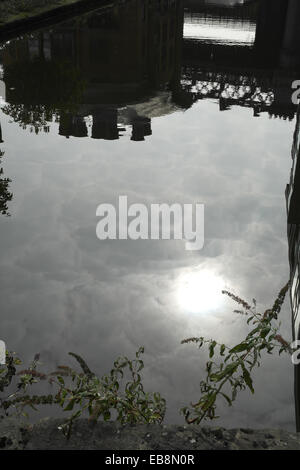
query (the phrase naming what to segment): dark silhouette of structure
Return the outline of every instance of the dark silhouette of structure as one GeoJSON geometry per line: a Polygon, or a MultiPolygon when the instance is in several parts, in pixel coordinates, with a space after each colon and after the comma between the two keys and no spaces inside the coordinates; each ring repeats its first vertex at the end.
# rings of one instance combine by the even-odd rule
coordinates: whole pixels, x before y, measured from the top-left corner
{"type": "MultiPolygon", "coordinates": [[[[292,327],[294,340],[300,340],[300,209],[300,155],[299,151],[300,123],[300,106],[297,115],[297,119],[292,149],[292,165],[290,181],[286,189],[287,212],[288,228],[289,255],[290,269],[290,297],[292,313],[292,327]]],[[[296,423],[297,431],[300,432],[300,365],[294,365],[294,372],[295,405],[296,415],[296,423]]]]}
{"type": "Polygon", "coordinates": [[[294,43],[298,35],[298,29],[292,15],[298,13],[296,0],[252,0],[233,7],[217,6],[209,3],[190,0],[186,1],[184,14],[182,0],[116,0],[112,5],[52,27],[48,30],[37,32],[28,37],[7,43],[0,52],[3,64],[8,104],[2,109],[24,127],[30,127],[34,132],[49,131],[49,121],[60,121],[59,134],[66,137],[90,137],[94,139],[114,140],[122,136],[127,127],[131,127],[131,140],[140,141],[151,135],[151,121],[153,117],[191,106],[195,101],[210,98],[218,100],[220,111],[228,111],[233,104],[251,108],[254,118],[265,112],[274,117],[293,119],[296,108],[291,101],[291,84],[300,74],[300,56],[294,43]],[[183,36],[184,17],[186,23],[193,22],[199,25],[220,24],[229,31],[236,26],[246,28],[250,27],[255,33],[252,44],[227,44],[220,41],[195,40],[183,36]],[[158,97],[156,107],[152,106],[150,111],[139,114],[137,105],[149,103],[154,97],[158,97]],[[92,121],[90,134],[87,125],[87,116],[92,121]]]}
{"type": "Polygon", "coordinates": [[[260,0],[259,7],[255,44],[256,48],[263,52],[264,58],[279,64],[283,67],[290,67],[294,66],[299,67],[300,59],[299,53],[300,51],[300,46],[299,42],[300,38],[299,24],[300,10],[300,4],[298,0],[260,0]]]}
{"type": "Polygon", "coordinates": [[[92,138],[113,140],[118,139],[124,130],[124,125],[132,127],[132,140],[140,141],[151,134],[151,116],[138,115],[133,109],[136,104],[145,102],[162,91],[170,90],[180,79],[182,30],[183,26],[183,5],[182,0],[161,1],[157,0],[128,0],[124,2],[117,2],[107,7],[56,26],[49,31],[38,32],[25,39],[11,42],[4,47],[1,54],[4,67],[4,80],[6,84],[8,106],[4,106],[4,111],[11,115],[23,126],[31,126],[35,131],[46,130],[46,114],[50,115],[50,121],[58,116],[60,123],[59,134],[68,137],[86,137],[88,133],[85,120],[85,116],[92,116],[92,138]],[[36,87],[32,87],[29,79],[26,87],[26,77],[38,76],[36,87]],[[74,89],[73,95],[65,101],[66,90],[74,89]],[[70,75],[74,78],[73,82],[61,88],[61,81],[70,82],[70,75]],[[126,115],[126,123],[120,122],[120,114],[126,115]],[[19,74],[18,84],[14,82],[19,74]],[[51,66],[56,72],[50,73],[51,66]],[[25,106],[20,113],[20,105],[25,106]],[[27,73],[23,76],[24,67],[27,73]],[[78,86],[73,85],[77,80],[78,86]]]}
{"type": "Polygon", "coordinates": [[[186,4],[191,5],[190,10],[185,12],[186,21],[196,24],[206,25],[206,18],[214,25],[221,25],[223,29],[232,27],[229,21],[236,21],[240,29],[255,31],[252,44],[227,44],[221,41],[205,39],[201,40],[185,37],[183,44],[182,80],[183,86],[183,92],[192,93],[192,101],[207,97],[219,100],[221,110],[228,110],[232,104],[253,108],[253,115],[257,116],[262,112],[268,112],[270,116],[291,119],[295,116],[296,108],[291,101],[291,83],[298,78],[300,71],[299,31],[296,18],[300,18],[300,2],[292,0],[265,0],[253,1],[237,7],[229,7],[210,5],[200,2],[197,8],[195,0],[188,0],[186,4]]]}

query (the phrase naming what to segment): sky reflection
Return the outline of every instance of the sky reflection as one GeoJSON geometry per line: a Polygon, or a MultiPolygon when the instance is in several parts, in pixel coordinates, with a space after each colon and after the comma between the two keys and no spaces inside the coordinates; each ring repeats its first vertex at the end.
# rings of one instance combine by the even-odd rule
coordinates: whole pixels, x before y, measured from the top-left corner
{"type": "MultiPolygon", "coordinates": [[[[68,350],[83,354],[93,370],[102,373],[107,371],[118,354],[133,354],[140,344],[145,346],[145,383],[148,389],[161,391],[169,401],[167,419],[171,422],[179,422],[178,408],[196,397],[203,360],[195,347],[179,345],[182,339],[199,334],[232,344],[245,332],[244,321],[231,312],[236,306],[228,299],[215,297],[215,291],[226,287],[250,301],[255,295],[260,305],[267,308],[289,276],[288,267],[284,189],[290,170],[290,152],[294,123],[262,117],[254,120],[249,109],[234,107],[232,111],[221,113],[213,99],[195,103],[190,109],[152,119],[153,136],[143,142],[133,142],[128,139],[113,141],[67,138],[58,135],[58,124],[53,123],[49,133],[34,135],[22,129],[5,115],[0,115],[5,143],[4,171],[12,179],[11,188],[14,198],[10,205],[11,218],[1,218],[1,335],[11,347],[27,360],[40,351],[47,366],[65,362],[68,350]],[[200,201],[205,203],[205,247],[197,253],[186,252],[182,241],[99,241],[96,237],[96,207],[102,202],[115,203],[120,193],[128,195],[129,203],[138,202],[149,204],[153,202],[182,203],[200,201]],[[199,275],[205,286],[205,294],[195,288],[199,275]]],[[[263,370],[256,373],[257,391],[254,401],[244,393],[233,410],[224,407],[220,424],[232,426],[280,426],[293,429],[292,367],[286,358],[267,357],[263,370]]],[[[287,305],[283,313],[283,334],[290,338],[290,313],[287,305]]]]}
{"type": "Polygon", "coordinates": [[[184,38],[189,39],[201,40],[215,44],[219,43],[226,44],[228,43],[234,45],[246,45],[248,46],[253,45],[255,38],[255,25],[250,23],[245,25],[234,22],[233,26],[220,24],[217,18],[214,22],[212,18],[212,23],[207,25],[207,21],[201,24],[201,21],[194,23],[185,22],[184,29],[184,38]]]}

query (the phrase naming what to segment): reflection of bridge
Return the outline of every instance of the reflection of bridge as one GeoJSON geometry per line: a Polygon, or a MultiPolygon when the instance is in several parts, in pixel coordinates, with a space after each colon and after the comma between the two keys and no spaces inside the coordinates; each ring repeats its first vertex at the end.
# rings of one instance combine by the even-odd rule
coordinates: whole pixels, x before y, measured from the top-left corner
{"type": "Polygon", "coordinates": [[[191,9],[185,13],[186,22],[194,22],[194,26],[199,23],[199,37],[206,35],[201,30],[205,18],[214,19],[217,26],[219,19],[222,26],[221,33],[226,37],[230,34],[231,24],[224,21],[224,17],[232,21],[236,21],[246,29],[255,21],[255,36],[251,47],[238,47],[244,44],[235,44],[228,39],[224,41],[221,37],[210,40],[185,37],[183,43],[183,54],[181,79],[182,89],[179,95],[183,102],[192,104],[196,99],[210,98],[219,99],[220,110],[228,109],[232,103],[253,108],[255,117],[262,111],[267,111],[272,115],[290,119],[294,116],[296,107],[291,103],[291,85],[294,80],[299,78],[300,70],[300,33],[296,19],[300,17],[300,0],[262,0],[258,2],[252,1],[243,5],[234,7],[222,7],[201,2],[196,6],[196,0],[187,0],[186,5],[191,9]]]}
{"type": "MultiPolygon", "coordinates": [[[[252,108],[255,116],[258,117],[260,113],[266,111],[276,116],[278,115],[273,105],[274,101],[274,92],[267,88],[265,92],[255,78],[251,79],[247,79],[247,77],[236,77],[232,75],[228,75],[208,72],[199,71],[193,74],[193,78],[188,79],[188,74],[182,80],[182,87],[184,91],[188,91],[192,96],[193,102],[205,98],[217,99],[219,102],[219,107],[220,111],[228,110],[233,105],[237,105],[252,108]]],[[[282,115],[283,117],[292,119],[294,115],[293,108],[290,112],[282,115]]]]}
{"type": "Polygon", "coordinates": [[[262,57],[264,64],[269,63],[274,65],[274,63],[283,67],[296,66],[300,66],[300,31],[299,27],[300,9],[300,4],[299,0],[254,0],[243,4],[232,7],[224,7],[194,0],[186,0],[185,4],[186,8],[186,21],[192,23],[196,23],[207,18],[208,20],[215,19],[215,25],[219,19],[224,27],[227,20],[230,28],[234,20],[238,23],[247,25],[256,24],[255,43],[255,47],[262,57]]]}
{"type": "Polygon", "coordinates": [[[233,105],[237,105],[253,109],[253,115],[257,117],[263,112],[267,112],[271,116],[290,120],[294,118],[296,108],[291,101],[290,80],[278,76],[273,78],[273,81],[267,78],[261,79],[254,76],[236,75],[229,73],[213,72],[199,68],[198,70],[186,70],[182,76],[181,85],[181,92],[180,96],[182,100],[185,93],[185,101],[191,104],[200,99],[209,98],[218,100],[220,111],[228,110],[233,105]]]}
{"type": "MultiPolygon", "coordinates": [[[[143,6],[139,0],[128,0],[73,21],[54,26],[50,31],[38,32],[28,37],[7,43],[1,51],[4,66],[8,105],[4,110],[24,126],[33,125],[34,131],[49,130],[49,116],[62,117],[61,134],[67,136],[88,135],[86,117],[92,115],[102,130],[91,135],[103,138],[118,138],[127,126],[132,127],[132,140],[140,140],[151,133],[149,120],[156,116],[173,112],[179,107],[188,108],[196,101],[206,98],[218,100],[220,110],[225,111],[235,104],[253,109],[254,117],[265,111],[271,115],[291,119],[295,113],[295,107],[291,101],[291,82],[299,77],[287,67],[287,63],[282,60],[287,26],[291,24],[289,10],[295,0],[261,0],[257,18],[258,27],[254,47],[243,47],[182,38],[182,26],[183,18],[180,0],[163,1],[145,0],[143,6]],[[263,38],[267,44],[271,20],[276,24],[280,21],[284,24],[279,28],[281,39],[275,53],[261,43],[263,38]],[[70,62],[70,72],[60,77],[61,69],[56,65],[67,57],[70,62]],[[68,109],[70,103],[65,103],[65,95],[74,89],[74,96],[70,97],[74,109],[68,109]],[[40,120],[34,120],[35,105],[40,105],[40,120]],[[37,79],[37,89],[32,89],[32,76],[40,76],[41,80],[37,79]],[[53,83],[59,84],[64,79],[64,85],[53,89],[53,83]],[[52,84],[47,82],[48,73],[52,75],[52,84]],[[80,87],[84,80],[85,86],[80,96],[80,87]],[[125,120],[124,109],[130,112],[125,120]],[[143,106],[143,111],[137,111],[139,104],[143,106]],[[144,106],[151,102],[153,106],[144,106]]],[[[243,13],[252,18],[257,8],[256,2],[248,2],[243,13]]],[[[243,11],[239,8],[226,9],[227,16],[234,11],[243,11]]]]}
{"type": "MultiPolygon", "coordinates": [[[[229,109],[230,105],[234,104],[253,108],[255,117],[261,112],[267,111],[271,116],[292,119],[295,114],[296,107],[291,100],[291,83],[299,77],[296,73],[287,70],[267,68],[260,68],[255,64],[253,55],[248,55],[246,51],[240,64],[233,65],[235,61],[224,62],[224,55],[220,54],[222,60],[216,60],[214,55],[209,59],[196,60],[184,54],[181,76],[181,96],[183,100],[183,94],[188,95],[184,99],[191,104],[198,99],[212,98],[220,100],[220,110],[229,109]]],[[[218,45],[213,50],[218,56],[218,45]]],[[[209,47],[205,54],[212,53],[209,47]]],[[[186,51],[186,41],[182,50],[186,51]]]]}
{"type": "Polygon", "coordinates": [[[233,6],[229,5],[225,5],[196,0],[185,0],[185,7],[187,11],[194,13],[196,17],[200,14],[207,18],[212,17],[217,17],[225,19],[227,18],[230,19],[244,21],[255,21],[256,19],[259,0],[253,0],[247,1],[242,4],[237,3],[233,6]]]}

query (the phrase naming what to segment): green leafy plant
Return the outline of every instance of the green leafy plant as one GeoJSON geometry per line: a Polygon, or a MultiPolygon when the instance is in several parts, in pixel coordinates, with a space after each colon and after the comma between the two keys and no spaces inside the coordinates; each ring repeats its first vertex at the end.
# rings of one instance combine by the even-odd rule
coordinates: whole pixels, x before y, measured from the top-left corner
{"type": "MultiPolygon", "coordinates": [[[[53,120],[58,123],[65,115],[72,114],[76,114],[79,105],[82,100],[82,97],[86,84],[78,67],[68,59],[55,59],[48,61],[42,56],[30,61],[28,58],[19,63],[12,62],[4,67],[4,75],[3,79],[6,85],[8,103],[2,107],[2,112],[12,118],[14,122],[18,122],[23,129],[29,128],[31,132],[38,134],[40,132],[48,133],[50,129],[50,124],[53,120]]],[[[38,34],[34,37],[40,44],[41,51],[42,50],[43,36],[38,34]]]]}
{"type": "Polygon", "coordinates": [[[155,423],[162,423],[165,413],[166,403],[159,393],[145,393],[140,373],[144,367],[144,363],[140,358],[145,348],[140,348],[136,353],[136,358],[132,360],[122,356],[118,358],[109,374],[99,378],[91,372],[87,365],[80,356],[70,353],[79,363],[83,372],[81,374],[69,368],[61,368],[54,373],[55,381],[59,388],[57,399],[59,405],[66,411],[73,411],[74,408],[79,407],[72,414],[61,428],[68,437],[74,420],[87,410],[91,421],[96,422],[101,416],[105,422],[111,420],[113,412],[115,412],[115,419],[122,424],[155,423]],[[71,378],[73,387],[67,386],[63,375],[71,378]],[[129,371],[128,382],[122,387],[120,380],[125,378],[129,371]]]}
{"type": "Polygon", "coordinates": [[[13,353],[6,351],[6,364],[0,368],[0,418],[9,415],[9,408],[13,407],[16,414],[23,414],[23,407],[18,406],[26,401],[25,391],[26,392],[28,388],[39,380],[44,380],[47,375],[40,373],[36,370],[38,365],[39,355],[37,354],[27,370],[25,370],[18,372],[16,368],[22,364],[21,360],[13,353]],[[18,377],[17,384],[14,380],[18,377]],[[6,391],[9,395],[4,395],[6,391]],[[11,387],[14,391],[10,390],[11,387]]]}
{"type": "Polygon", "coordinates": [[[229,347],[224,344],[217,343],[215,340],[198,337],[183,340],[182,344],[192,343],[197,344],[199,348],[207,345],[209,353],[209,360],[206,364],[206,378],[200,381],[200,391],[201,395],[198,402],[182,408],[181,412],[188,424],[199,424],[204,420],[212,420],[217,418],[216,411],[218,399],[222,397],[231,407],[239,392],[247,388],[254,394],[253,379],[251,375],[254,368],[260,366],[263,350],[270,354],[277,348],[280,354],[285,351],[292,354],[291,345],[278,334],[280,325],[276,323],[290,285],[288,283],[279,293],[272,308],[262,313],[257,312],[255,299],[252,306],[240,298],[227,291],[222,291],[240,306],[240,310],[235,310],[236,313],[246,316],[248,325],[253,327],[243,341],[233,347],[229,347]],[[213,360],[218,350],[220,360],[213,360]]]}
{"type": "MultiPolygon", "coordinates": [[[[99,377],[94,374],[83,359],[75,353],[69,353],[80,366],[80,372],[68,366],[58,366],[56,371],[46,374],[38,371],[39,355],[36,355],[28,369],[17,371],[22,362],[13,354],[7,353],[6,365],[0,369],[0,417],[2,411],[6,416],[12,411],[26,416],[25,408],[30,407],[35,410],[38,405],[57,405],[70,414],[60,427],[66,437],[70,436],[73,424],[82,414],[87,414],[92,423],[100,419],[107,421],[115,420],[123,424],[162,423],[166,409],[166,400],[158,393],[146,393],[142,384],[141,373],[144,366],[141,356],[144,352],[144,348],[139,348],[133,360],[123,356],[118,358],[109,374],[99,377]],[[56,393],[45,395],[33,395],[27,393],[29,387],[43,379],[56,387],[56,393]],[[5,391],[13,386],[14,379],[18,379],[14,391],[5,396],[1,396],[5,391]]],[[[199,348],[207,346],[210,360],[206,363],[206,376],[200,383],[200,397],[198,402],[182,408],[181,412],[188,424],[200,424],[204,420],[217,419],[216,410],[219,399],[225,400],[231,407],[239,392],[248,388],[254,394],[252,372],[256,367],[260,367],[263,351],[272,354],[274,350],[291,354],[294,352],[290,345],[279,333],[280,324],[277,320],[289,288],[288,283],[280,292],[271,308],[262,313],[257,311],[255,299],[251,305],[229,291],[222,291],[240,306],[235,312],[246,317],[250,331],[244,339],[235,346],[230,347],[211,339],[196,337],[183,340],[182,344],[190,343],[197,344],[199,348]],[[219,359],[215,358],[219,352],[219,359]]]]}
{"type": "MultiPolygon", "coordinates": [[[[144,366],[141,356],[144,352],[144,348],[140,348],[137,352],[134,361],[122,356],[114,362],[114,366],[110,373],[100,378],[95,375],[80,356],[74,353],[68,353],[74,357],[81,367],[81,373],[67,366],[58,366],[57,370],[49,374],[45,374],[37,371],[38,354],[29,368],[19,372],[20,378],[15,392],[4,399],[0,398],[0,405],[7,415],[11,406],[20,413],[24,414],[24,408],[28,406],[36,410],[36,405],[49,404],[59,405],[65,412],[73,412],[60,427],[64,434],[69,438],[74,421],[87,411],[90,421],[95,422],[101,418],[105,421],[110,421],[114,414],[114,419],[122,424],[155,423],[162,423],[165,414],[166,403],[159,393],[145,393],[141,378],[141,372],[144,366]],[[56,385],[58,390],[55,394],[37,396],[25,394],[29,386],[47,378],[52,385],[56,385]],[[127,379],[127,383],[122,383],[123,379],[127,379]]],[[[17,375],[16,366],[21,363],[8,353],[6,366],[0,370],[0,392],[3,392],[4,388],[11,385],[13,377],[17,375]]]]}

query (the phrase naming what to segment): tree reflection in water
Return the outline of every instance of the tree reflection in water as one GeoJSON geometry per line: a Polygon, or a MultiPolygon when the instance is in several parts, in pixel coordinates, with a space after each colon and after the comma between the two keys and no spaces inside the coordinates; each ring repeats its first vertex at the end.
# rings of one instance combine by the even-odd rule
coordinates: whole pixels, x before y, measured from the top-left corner
{"type": "Polygon", "coordinates": [[[59,111],[75,112],[84,88],[84,81],[80,75],[79,70],[67,60],[56,60],[48,62],[43,58],[39,58],[31,62],[15,62],[5,67],[4,82],[9,83],[10,91],[9,103],[2,107],[2,112],[8,115],[24,129],[29,127],[31,132],[35,132],[37,135],[40,131],[49,132],[50,127],[49,123],[53,121],[59,122],[59,111]]]}
{"type": "MultiPolygon", "coordinates": [[[[8,202],[12,200],[13,196],[13,195],[9,190],[9,183],[12,181],[8,178],[4,178],[2,177],[3,173],[3,169],[1,166],[0,171],[0,214],[8,216],[10,216],[10,214],[8,210],[8,202]]],[[[0,166],[2,157],[4,154],[4,152],[0,150],[0,166]]]]}

